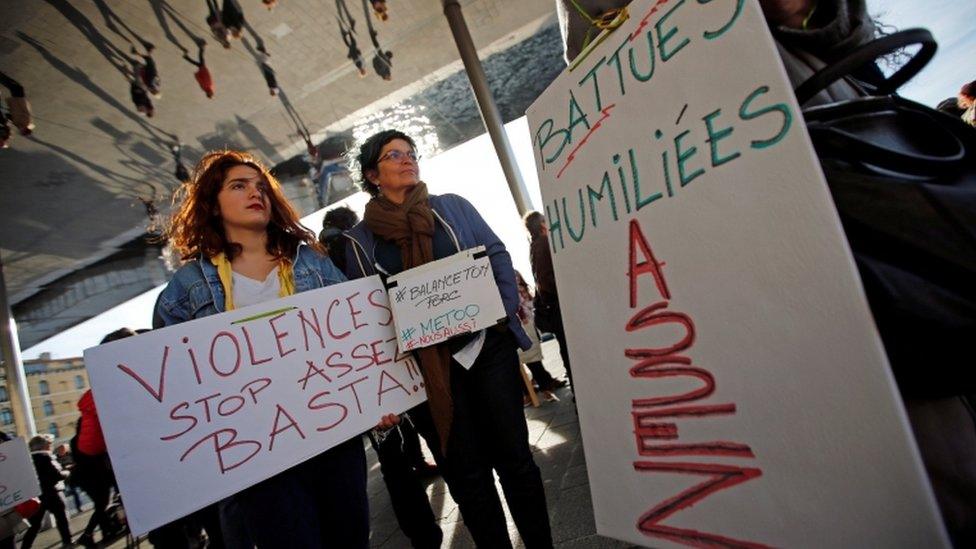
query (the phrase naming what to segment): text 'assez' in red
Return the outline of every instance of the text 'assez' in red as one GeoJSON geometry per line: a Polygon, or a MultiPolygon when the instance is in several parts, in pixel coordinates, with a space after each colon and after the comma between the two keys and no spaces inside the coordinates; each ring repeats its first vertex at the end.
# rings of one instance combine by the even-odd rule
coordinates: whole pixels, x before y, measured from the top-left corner
{"type": "Polygon", "coordinates": [[[767,547],[760,543],[734,539],[718,534],[664,525],[663,521],[713,494],[761,476],[760,468],[688,461],[687,456],[718,456],[754,459],[754,454],[748,445],[732,441],[679,442],[678,420],[691,420],[720,415],[733,415],[737,411],[734,403],[705,404],[699,402],[715,393],[716,382],[711,372],[694,364],[687,354],[695,342],[695,325],[690,315],[668,309],[671,297],[663,271],[664,264],[656,258],[637,220],[631,220],[629,228],[629,254],[628,269],[630,309],[638,309],[640,276],[651,276],[657,291],[653,302],[636,311],[626,323],[626,332],[637,332],[666,326],[679,331],[679,339],[673,343],[656,347],[627,348],[624,356],[637,362],[629,370],[631,378],[647,381],[669,378],[682,378],[693,382],[695,387],[683,393],[634,399],[631,405],[637,454],[654,460],[634,460],[635,471],[650,474],[678,474],[704,477],[703,481],[655,504],[641,515],[635,525],[642,534],[696,547],[767,547]],[[659,458],[678,458],[682,461],[663,461],[659,458]]]}

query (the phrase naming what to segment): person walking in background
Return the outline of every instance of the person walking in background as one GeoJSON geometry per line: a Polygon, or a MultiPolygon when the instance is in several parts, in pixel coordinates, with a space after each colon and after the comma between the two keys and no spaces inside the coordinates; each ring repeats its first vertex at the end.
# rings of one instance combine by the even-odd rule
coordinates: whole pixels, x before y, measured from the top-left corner
{"type": "MultiPolygon", "coordinates": [[[[284,196],[280,184],[262,163],[246,152],[227,150],[206,153],[193,172],[193,178],[180,188],[166,236],[185,262],[157,298],[152,327],[169,326],[345,281],[311,231],[300,225],[297,213],[284,196]],[[195,291],[203,286],[210,291],[195,291]]],[[[254,545],[261,547],[320,547],[367,548],[369,541],[369,518],[364,447],[359,436],[349,440],[232,496],[254,545]]]]}
{"type": "Polygon", "coordinates": [[[526,214],[523,219],[526,229],[530,236],[530,261],[536,284],[536,295],[534,301],[534,319],[538,329],[554,334],[559,344],[561,358],[568,377],[571,389],[573,389],[573,379],[556,284],[545,216],[539,212],[533,211],[526,214]]]}
{"type": "MultiPolygon", "coordinates": [[[[533,293],[519,271],[515,270],[515,274],[519,293],[519,301],[518,316],[523,328],[532,344],[530,349],[518,352],[520,362],[526,365],[532,374],[533,380],[535,384],[547,400],[558,400],[552,392],[567,385],[565,381],[555,379],[545,368],[543,364],[543,355],[539,335],[535,323],[533,305],[533,293]]],[[[525,402],[528,403],[528,388],[524,388],[525,402]]]]}
{"type": "Polygon", "coordinates": [[[82,507],[82,502],[79,493],[79,488],[76,484],[73,475],[74,461],[69,444],[60,444],[54,449],[54,454],[60,466],[71,475],[67,480],[65,484],[65,494],[71,496],[71,502],[74,506],[73,514],[81,513],[82,507]]]}
{"type": "MultiPolygon", "coordinates": [[[[426,184],[420,181],[415,142],[407,135],[393,129],[371,135],[360,148],[358,157],[364,189],[373,196],[365,208],[364,221],[345,233],[348,238],[346,272],[351,279],[378,274],[392,275],[476,246],[485,246],[507,318],[495,326],[416,351],[428,398],[426,406],[417,407],[409,417],[427,441],[476,544],[480,547],[511,548],[505,517],[492,472],[497,471],[508,507],[526,548],[551,548],[552,540],[541,475],[531,453],[521,396],[522,381],[515,349],[531,347],[517,317],[518,297],[510,255],[473,205],[457,195],[428,195],[426,184]]],[[[401,422],[398,416],[385,415],[378,427],[387,429],[401,422]]]]}
{"type": "MultiPolygon", "coordinates": [[[[77,403],[80,414],[76,427],[76,433],[69,443],[75,464],[72,473],[74,483],[85,491],[93,503],[93,511],[82,534],[75,543],[87,547],[95,547],[94,532],[96,527],[100,528],[103,544],[117,537],[125,531],[125,526],[113,520],[108,513],[113,488],[118,493],[118,488],[112,468],[105,439],[101,427],[92,390],[87,389],[77,403]]],[[[121,328],[104,336],[100,343],[102,344],[136,335],[134,331],[128,328],[121,328]]]]}
{"type": "Polygon", "coordinates": [[[41,509],[29,518],[30,526],[24,535],[21,545],[22,549],[30,549],[38,533],[45,514],[49,512],[53,514],[63,547],[72,547],[72,542],[63,492],[69,473],[63,470],[52,453],[52,448],[54,437],[49,434],[41,434],[31,438],[28,445],[41,489],[40,501],[41,509]]]}

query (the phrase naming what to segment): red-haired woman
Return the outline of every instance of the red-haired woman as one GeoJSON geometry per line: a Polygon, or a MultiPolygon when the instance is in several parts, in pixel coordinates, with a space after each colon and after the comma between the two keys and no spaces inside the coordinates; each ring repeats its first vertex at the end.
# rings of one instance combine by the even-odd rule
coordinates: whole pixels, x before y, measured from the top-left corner
{"type": "MultiPolygon", "coordinates": [[[[299,223],[297,213],[286,200],[277,181],[261,163],[246,152],[220,151],[207,154],[196,167],[192,178],[181,188],[167,234],[169,241],[187,263],[179,269],[157,300],[153,327],[166,326],[341,282],[346,279],[326,257],[314,234],[299,223]]],[[[249,537],[259,547],[367,547],[369,531],[365,457],[359,436],[235,495],[233,503],[240,509],[249,537]]]]}

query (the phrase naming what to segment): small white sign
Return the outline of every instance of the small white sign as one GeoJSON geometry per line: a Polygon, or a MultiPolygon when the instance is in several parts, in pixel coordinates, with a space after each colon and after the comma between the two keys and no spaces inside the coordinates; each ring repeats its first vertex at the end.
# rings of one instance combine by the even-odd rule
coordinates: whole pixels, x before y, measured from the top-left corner
{"type": "Polygon", "coordinates": [[[448,257],[391,276],[387,282],[394,317],[399,348],[404,352],[440,343],[452,337],[490,327],[506,317],[498,288],[484,246],[478,246],[448,257]]]}
{"type": "Polygon", "coordinates": [[[0,444],[0,514],[25,501],[40,494],[41,490],[27,445],[23,438],[18,437],[0,444]]]}
{"type": "Polygon", "coordinates": [[[383,414],[402,412],[426,400],[422,376],[412,358],[396,360],[396,341],[387,293],[376,276],[302,293],[173,326],[88,349],[85,358],[114,470],[124,499],[130,528],[136,536],[222,499],[308,459],[375,426],[383,414]]]}

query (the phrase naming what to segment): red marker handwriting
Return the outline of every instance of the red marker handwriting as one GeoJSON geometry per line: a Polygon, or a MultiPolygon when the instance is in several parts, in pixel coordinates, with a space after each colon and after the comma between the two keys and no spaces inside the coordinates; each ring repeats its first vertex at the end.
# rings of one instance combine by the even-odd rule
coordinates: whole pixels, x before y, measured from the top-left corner
{"type": "Polygon", "coordinates": [[[565,171],[575,158],[576,153],[586,144],[590,136],[594,134],[601,126],[603,121],[607,120],[610,116],[610,112],[617,104],[611,104],[601,110],[602,117],[597,120],[580,142],[569,154],[564,165],[562,167],[557,174],[557,179],[560,178],[564,171],[565,171]]]}

